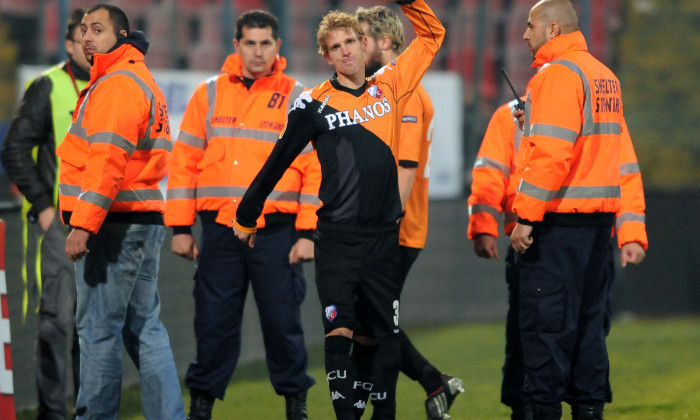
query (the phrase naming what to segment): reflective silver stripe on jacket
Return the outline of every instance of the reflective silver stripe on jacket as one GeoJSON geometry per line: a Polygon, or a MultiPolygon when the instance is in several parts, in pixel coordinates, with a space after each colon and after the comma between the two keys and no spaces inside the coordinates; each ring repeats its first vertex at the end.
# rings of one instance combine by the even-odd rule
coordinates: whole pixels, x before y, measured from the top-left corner
{"type": "Polygon", "coordinates": [[[578,133],[572,130],[565,128],[553,125],[541,124],[535,124],[530,127],[530,135],[539,135],[556,138],[573,143],[575,143],[578,137],[578,133]]]}
{"type": "Polygon", "coordinates": [[[474,204],[469,206],[468,210],[469,216],[479,213],[485,213],[489,214],[495,218],[493,219],[499,220],[501,213],[498,209],[490,205],[484,204],[474,204]]]}
{"type": "MultiPolygon", "coordinates": [[[[196,188],[178,188],[168,189],[167,194],[167,199],[179,199],[214,198],[242,197],[247,189],[240,187],[200,187],[196,188]]],[[[273,191],[268,197],[269,200],[295,202],[302,204],[320,205],[320,200],[317,195],[311,194],[302,194],[297,191],[273,191]]]]}
{"type": "MultiPolygon", "coordinates": [[[[82,192],[79,186],[60,183],[59,188],[62,196],[76,197],[79,200],[88,202],[104,209],[108,210],[112,202],[108,197],[93,191],[88,191],[82,192]]],[[[142,190],[124,190],[118,192],[114,202],[124,203],[129,202],[138,202],[156,200],[163,201],[162,192],[158,189],[144,189],[142,190]]]]}
{"type": "Polygon", "coordinates": [[[635,163],[629,163],[620,165],[620,175],[622,176],[632,174],[640,173],[640,169],[638,163],[634,162],[635,163]]]}
{"type": "Polygon", "coordinates": [[[619,230],[625,222],[639,222],[645,225],[645,215],[637,213],[630,212],[626,212],[619,215],[616,219],[616,230],[619,230]]]}
{"type": "Polygon", "coordinates": [[[176,199],[189,199],[194,200],[196,197],[195,188],[168,188],[167,191],[167,200],[176,199]]]}
{"type": "Polygon", "coordinates": [[[279,137],[279,134],[275,132],[254,129],[234,127],[227,127],[223,126],[211,127],[209,119],[207,122],[207,132],[211,133],[210,139],[214,137],[246,138],[250,139],[271,142],[275,144],[279,137]]]}
{"type": "Polygon", "coordinates": [[[489,168],[494,169],[499,171],[503,174],[506,179],[510,177],[511,171],[509,166],[488,157],[480,157],[475,160],[474,168],[489,168]]]}
{"type": "Polygon", "coordinates": [[[205,142],[212,137],[212,132],[211,121],[213,116],[214,110],[214,105],[216,101],[216,84],[219,76],[213,76],[206,80],[206,84],[207,102],[209,107],[206,116],[206,120],[205,129],[206,137],[205,142]]]}
{"type": "MultiPolygon", "coordinates": [[[[247,187],[229,186],[207,186],[205,187],[196,187],[195,197],[198,199],[207,198],[225,198],[242,197],[247,190],[247,187]]],[[[269,200],[295,202],[299,202],[301,194],[299,191],[287,191],[273,190],[267,198],[269,200]]],[[[189,195],[192,189],[185,189],[183,188],[173,192],[179,196],[187,194],[189,195]]],[[[191,197],[172,197],[175,198],[193,198],[191,197]]]]}
{"type": "Polygon", "coordinates": [[[585,186],[563,186],[557,191],[549,190],[539,187],[522,179],[518,191],[541,201],[548,202],[557,199],[587,199],[598,198],[602,199],[609,198],[620,198],[621,194],[621,190],[620,186],[593,186],[589,187],[585,186]]]}
{"type": "Polygon", "coordinates": [[[94,134],[89,136],[88,136],[87,140],[90,145],[102,143],[113,145],[125,151],[131,156],[136,148],[136,145],[132,143],[127,139],[122,136],[112,132],[98,132],[94,134]]]}
{"type": "Polygon", "coordinates": [[[206,149],[206,139],[196,136],[181,129],[178,135],[177,141],[202,150],[206,149]]]}
{"type": "Polygon", "coordinates": [[[318,206],[322,203],[321,202],[319,198],[318,195],[314,194],[301,194],[299,201],[300,204],[307,204],[311,205],[318,206]]]}

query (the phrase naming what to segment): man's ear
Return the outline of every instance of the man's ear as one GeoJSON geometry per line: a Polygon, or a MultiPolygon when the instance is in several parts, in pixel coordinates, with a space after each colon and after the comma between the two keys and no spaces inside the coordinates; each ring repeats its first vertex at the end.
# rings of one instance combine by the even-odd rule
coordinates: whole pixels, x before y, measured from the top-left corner
{"type": "Polygon", "coordinates": [[[561,28],[559,24],[555,22],[554,22],[549,25],[547,36],[550,40],[560,35],[561,35],[561,28]]]}
{"type": "Polygon", "coordinates": [[[392,49],[392,43],[393,45],[391,38],[387,35],[383,35],[385,36],[380,37],[378,41],[378,43],[380,50],[388,50],[392,49]]]}

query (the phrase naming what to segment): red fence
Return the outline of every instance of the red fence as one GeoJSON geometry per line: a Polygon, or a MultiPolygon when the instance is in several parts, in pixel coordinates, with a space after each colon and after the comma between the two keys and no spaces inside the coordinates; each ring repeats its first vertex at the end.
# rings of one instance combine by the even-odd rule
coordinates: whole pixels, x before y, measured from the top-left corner
{"type": "Polygon", "coordinates": [[[15,420],[14,390],[13,381],[10,330],[9,311],[5,272],[5,221],[0,219],[0,310],[1,314],[0,323],[0,343],[3,345],[0,349],[0,419],[5,420],[15,420]]]}

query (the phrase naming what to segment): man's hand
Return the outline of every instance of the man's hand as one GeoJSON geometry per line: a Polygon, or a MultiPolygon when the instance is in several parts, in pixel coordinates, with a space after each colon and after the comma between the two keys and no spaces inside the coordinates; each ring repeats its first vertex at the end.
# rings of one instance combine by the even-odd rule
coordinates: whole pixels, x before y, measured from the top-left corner
{"type": "Polygon", "coordinates": [[[38,218],[39,225],[43,232],[47,232],[49,229],[56,215],[56,207],[48,207],[39,213],[38,218]]]}
{"type": "Polygon", "coordinates": [[[532,244],[534,239],[531,236],[532,226],[517,223],[510,237],[510,241],[515,251],[523,255],[532,244]]]}
{"type": "Polygon", "coordinates": [[[623,245],[621,249],[621,266],[626,267],[628,263],[634,264],[636,265],[642,262],[645,257],[645,252],[642,246],[637,242],[628,242],[623,245]]]}
{"type": "Polygon", "coordinates": [[[232,228],[232,229],[234,233],[238,239],[247,244],[250,248],[254,248],[255,240],[256,233],[247,233],[242,231],[236,227],[235,222],[232,228]]]}
{"type": "Polygon", "coordinates": [[[500,260],[498,249],[497,241],[495,237],[489,234],[479,234],[474,237],[474,250],[477,256],[488,259],[493,258],[500,260]]]}
{"type": "Polygon", "coordinates": [[[301,262],[311,262],[314,258],[314,244],[311,240],[304,238],[299,238],[298,240],[292,247],[289,254],[289,260],[290,264],[297,264],[301,262]]]}
{"type": "Polygon", "coordinates": [[[87,241],[91,233],[81,228],[74,228],[69,234],[66,239],[65,248],[65,252],[69,259],[74,262],[79,259],[87,255],[89,251],[86,247],[87,241]]]}
{"type": "Polygon", "coordinates": [[[196,260],[199,252],[197,243],[194,239],[193,235],[186,233],[172,235],[171,248],[173,253],[189,260],[196,260]]]}
{"type": "Polygon", "coordinates": [[[520,130],[522,130],[524,125],[525,111],[523,110],[518,109],[513,112],[513,117],[518,120],[520,130]]]}

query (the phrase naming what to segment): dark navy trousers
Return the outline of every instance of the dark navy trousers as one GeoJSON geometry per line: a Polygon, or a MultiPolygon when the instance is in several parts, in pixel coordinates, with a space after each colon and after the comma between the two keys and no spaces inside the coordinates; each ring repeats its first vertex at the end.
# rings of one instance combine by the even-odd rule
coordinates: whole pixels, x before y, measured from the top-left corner
{"type": "Polygon", "coordinates": [[[195,311],[194,329],[197,347],[196,356],[189,366],[185,381],[186,387],[201,390],[221,399],[236,367],[240,355],[242,316],[249,284],[252,288],[259,314],[271,383],[278,394],[291,394],[307,391],[316,381],[307,374],[308,360],[301,323],[300,306],[305,296],[306,286],[301,264],[289,265],[288,254],[298,235],[293,224],[277,225],[257,231],[255,248],[250,248],[234,235],[231,228],[215,223],[203,223],[194,287],[195,311]]]}
{"type": "Polygon", "coordinates": [[[509,244],[506,257],[506,280],[508,291],[508,310],[506,318],[506,334],[505,359],[502,371],[503,375],[501,391],[501,402],[507,406],[518,407],[522,405],[523,401],[523,379],[524,377],[522,348],[518,318],[519,318],[519,304],[520,282],[517,268],[515,266],[515,252],[509,244]]]}
{"type": "Polygon", "coordinates": [[[597,226],[555,226],[536,224],[532,231],[533,245],[523,254],[515,255],[515,266],[519,276],[518,315],[522,344],[524,379],[524,397],[538,404],[585,401],[612,401],[609,381],[609,363],[605,339],[610,328],[609,290],[613,277],[612,266],[611,227],[597,226]]]}

